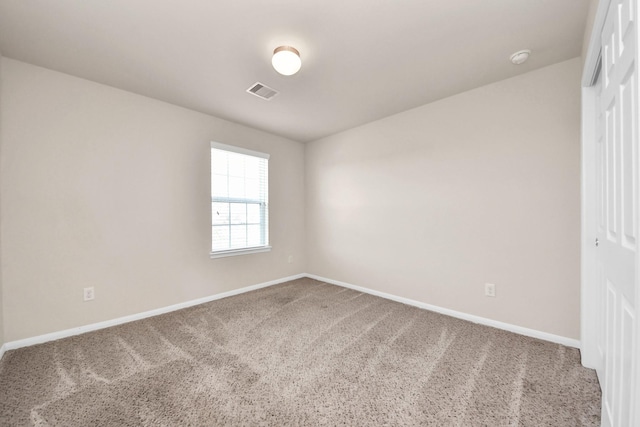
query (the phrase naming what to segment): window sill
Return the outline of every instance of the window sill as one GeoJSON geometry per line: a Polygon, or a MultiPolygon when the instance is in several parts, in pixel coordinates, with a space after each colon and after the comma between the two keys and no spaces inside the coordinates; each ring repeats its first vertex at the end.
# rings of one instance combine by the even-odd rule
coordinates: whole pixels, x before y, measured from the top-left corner
{"type": "Polygon", "coordinates": [[[271,246],[261,246],[259,247],[247,248],[228,250],[222,251],[210,252],[210,258],[212,259],[233,256],[250,254],[254,253],[267,252],[271,250],[271,246]]]}

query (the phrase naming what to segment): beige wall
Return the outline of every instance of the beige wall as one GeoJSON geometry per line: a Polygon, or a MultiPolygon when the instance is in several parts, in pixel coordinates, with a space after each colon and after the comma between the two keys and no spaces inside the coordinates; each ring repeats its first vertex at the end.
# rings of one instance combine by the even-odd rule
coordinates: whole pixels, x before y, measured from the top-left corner
{"type": "Polygon", "coordinates": [[[2,281],[4,289],[6,341],[11,341],[137,313],[304,272],[304,146],[299,143],[137,95],[5,58],[2,62],[2,156],[0,160],[2,281]],[[210,213],[209,140],[270,153],[271,252],[211,260],[210,255],[210,213]],[[96,300],[82,302],[82,288],[95,285],[96,300]],[[288,255],[294,255],[294,263],[287,263],[288,255]]]}
{"type": "Polygon", "coordinates": [[[578,58],[433,103],[317,141],[306,146],[216,118],[59,73],[3,58],[0,73],[0,186],[1,252],[0,331],[11,341],[137,313],[306,271],[435,305],[572,338],[579,337],[579,82],[581,62],[578,58]],[[209,144],[210,139],[271,153],[271,253],[209,260],[209,144]],[[82,303],[82,287],[96,286],[96,301],[82,303]],[[484,282],[497,284],[497,298],[483,297],[484,282]]]}
{"type": "Polygon", "coordinates": [[[458,95],[307,144],[305,156],[308,273],[463,312],[570,338],[579,338],[579,244],[580,240],[579,131],[581,60],[577,58],[458,95]],[[497,298],[484,297],[485,282],[497,284],[497,298]]]}

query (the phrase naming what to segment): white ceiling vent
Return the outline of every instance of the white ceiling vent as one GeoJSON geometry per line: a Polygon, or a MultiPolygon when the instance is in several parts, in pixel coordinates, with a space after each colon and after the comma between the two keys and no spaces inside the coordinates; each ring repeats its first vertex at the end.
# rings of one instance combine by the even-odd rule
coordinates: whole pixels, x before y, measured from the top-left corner
{"type": "Polygon", "coordinates": [[[247,92],[265,100],[270,100],[278,94],[279,92],[261,83],[257,82],[247,89],[247,92]]]}

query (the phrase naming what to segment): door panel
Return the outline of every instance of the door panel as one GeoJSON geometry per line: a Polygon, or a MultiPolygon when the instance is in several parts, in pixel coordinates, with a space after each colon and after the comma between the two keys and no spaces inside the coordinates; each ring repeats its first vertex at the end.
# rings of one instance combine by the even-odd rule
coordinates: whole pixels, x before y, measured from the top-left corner
{"type": "Polygon", "coordinates": [[[606,163],[605,167],[606,191],[606,197],[605,201],[606,207],[606,219],[607,231],[606,238],[611,242],[615,244],[617,240],[617,199],[616,201],[617,191],[616,169],[617,151],[615,134],[616,128],[616,107],[615,102],[611,102],[604,111],[606,135],[605,141],[606,149],[606,163]]]}
{"type": "Polygon", "coordinates": [[[605,338],[607,337],[606,330],[606,313],[602,303],[602,301],[606,301],[606,283],[603,264],[601,260],[597,260],[597,297],[600,302],[597,306],[597,313],[594,313],[597,317],[596,343],[599,357],[599,362],[597,365],[596,370],[601,380],[601,384],[605,384],[602,380],[604,377],[604,356],[606,348],[605,338]]]}
{"type": "Polygon", "coordinates": [[[621,340],[621,375],[628,375],[630,379],[620,378],[621,388],[620,396],[621,410],[628,412],[621,414],[621,420],[630,420],[630,413],[632,402],[631,398],[632,390],[631,374],[633,371],[633,361],[632,357],[633,351],[634,325],[636,324],[635,311],[629,302],[623,297],[622,305],[621,340]]]}
{"type": "Polygon", "coordinates": [[[608,419],[611,422],[607,423],[603,421],[603,425],[617,425],[614,423],[615,407],[615,376],[609,374],[616,371],[616,359],[612,355],[611,349],[615,348],[615,336],[616,329],[615,325],[616,317],[616,302],[617,293],[613,284],[607,281],[606,292],[606,313],[605,317],[606,321],[605,334],[606,338],[605,349],[605,365],[603,391],[603,402],[602,415],[603,419],[608,419]]]}
{"type": "Polygon", "coordinates": [[[622,147],[621,154],[623,179],[622,180],[622,244],[628,249],[635,251],[636,247],[637,233],[637,225],[635,219],[637,216],[637,172],[635,147],[633,143],[633,119],[635,112],[633,104],[633,98],[635,91],[633,68],[624,78],[620,88],[621,120],[621,135],[622,147]]]}

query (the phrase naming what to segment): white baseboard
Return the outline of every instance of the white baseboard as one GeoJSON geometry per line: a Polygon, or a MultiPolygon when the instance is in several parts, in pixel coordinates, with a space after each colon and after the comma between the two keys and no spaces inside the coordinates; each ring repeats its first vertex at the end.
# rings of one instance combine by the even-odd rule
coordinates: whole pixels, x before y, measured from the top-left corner
{"type": "Polygon", "coordinates": [[[6,351],[43,343],[131,322],[213,301],[305,277],[355,290],[424,309],[480,324],[563,345],[571,347],[580,348],[580,341],[514,325],[444,308],[414,300],[319,276],[311,274],[304,273],[287,277],[205,297],[157,309],[70,329],[5,343],[0,348],[0,360],[6,351]]]}
{"type": "Polygon", "coordinates": [[[366,293],[387,299],[428,310],[475,323],[496,328],[539,339],[575,348],[580,348],[580,341],[578,340],[552,334],[486,318],[457,311],[394,295],[343,282],[338,281],[311,274],[307,274],[304,276],[317,280],[366,293]]]}
{"type": "Polygon", "coordinates": [[[258,284],[189,301],[136,314],[65,330],[5,343],[0,350],[0,357],[6,351],[43,343],[110,327],[167,313],[224,298],[244,293],[308,276],[305,274],[295,275],[258,284]]]}

